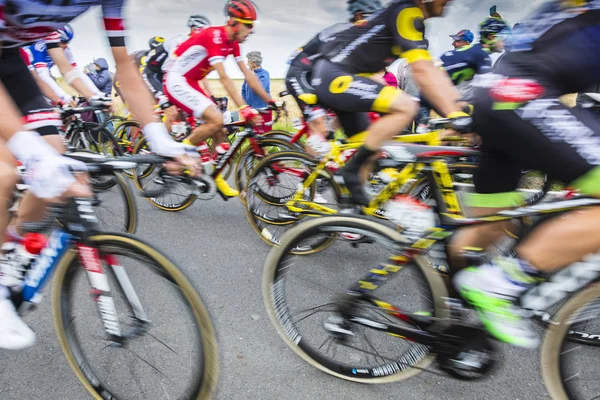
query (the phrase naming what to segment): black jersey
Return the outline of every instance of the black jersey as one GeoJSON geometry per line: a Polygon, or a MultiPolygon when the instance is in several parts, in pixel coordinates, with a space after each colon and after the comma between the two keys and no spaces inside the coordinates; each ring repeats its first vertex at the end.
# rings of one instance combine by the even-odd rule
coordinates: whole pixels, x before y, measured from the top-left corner
{"type": "Polygon", "coordinates": [[[343,31],[351,27],[352,23],[337,23],[323,30],[295,52],[290,59],[289,65],[306,68],[312,66],[312,61],[319,57],[321,49],[323,44],[335,39],[335,36],[338,32],[343,31]]]}
{"type": "Polygon", "coordinates": [[[428,42],[425,38],[424,16],[421,10],[416,7],[413,0],[394,0],[387,7],[373,14],[366,19],[349,26],[346,30],[336,33],[335,38],[322,44],[321,49],[323,56],[332,62],[342,66],[351,73],[373,73],[381,71],[398,58],[406,58],[410,63],[421,60],[431,60],[428,50],[428,42]]]}
{"type": "Polygon", "coordinates": [[[553,0],[542,5],[529,17],[510,33],[505,41],[507,52],[496,69],[497,73],[503,74],[508,70],[515,68],[550,81],[564,93],[578,92],[600,81],[598,70],[600,63],[600,0],[575,1],[553,0]]]}

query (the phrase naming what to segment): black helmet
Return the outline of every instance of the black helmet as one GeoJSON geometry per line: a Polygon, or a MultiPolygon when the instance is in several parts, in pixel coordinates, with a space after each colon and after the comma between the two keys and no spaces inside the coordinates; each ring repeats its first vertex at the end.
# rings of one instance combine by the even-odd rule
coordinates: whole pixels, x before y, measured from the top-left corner
{"type": "Polygon", "coordinates": [[[160,45],[164,43],[164,41],[165,41],[163,37],[155,36],[150,39],[148,43],[150,49],[154,49],[160,45]]]}
{"type": "Polygon", "coordinates": [[[351,17],[360,12],[364,14],[372,14],[384,7],[379,0],[347,0],[347,10],[351,17]]]}

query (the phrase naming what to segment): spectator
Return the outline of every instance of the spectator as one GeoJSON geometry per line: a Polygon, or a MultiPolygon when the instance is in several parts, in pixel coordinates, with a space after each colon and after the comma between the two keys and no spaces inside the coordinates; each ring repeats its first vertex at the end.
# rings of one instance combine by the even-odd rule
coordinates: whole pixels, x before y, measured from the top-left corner
{"type": "Polygon", "coordinates": [[[456,49],[458,49],[469,45],[473,42],[474,38],[474,35],[470,30],[464,29],[455,34],[456,35],[450,35],[450,36],[453,40],[452,46],[456,49]]]}
{"type": "MultiPolygon", "coordinates": [[[[262,54],[258,51],[252,51],[247,54],[247,64],[249,68],[254,71],[267,93],[270,94],[270,76],[268,72],[262,68],[262,54]]],[[[249,87],[245,80],[242,87],[242,96],[245,102],[251,107],[257,109],[266,108],[267,104],[249,87]]],[[[266,115],[262,115],[264,122],[271,122],[272,118],[272,112],[266,115]]]]}
{"type": "Polygon", "coordinates": [[[107,61],[103,58],[98,58],[94,63],[95,71],[90,71],[87,69],[85,71],[94,84],[100,91],[109,96],[111,95],[112,89],[112,78],[111,74],[108,70],[108,65],[107,61]]]}

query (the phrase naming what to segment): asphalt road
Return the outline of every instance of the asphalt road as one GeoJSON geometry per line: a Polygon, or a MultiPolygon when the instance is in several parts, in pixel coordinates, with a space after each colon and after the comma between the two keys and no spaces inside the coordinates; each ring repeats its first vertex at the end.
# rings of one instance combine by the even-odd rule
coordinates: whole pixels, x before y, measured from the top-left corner
{"type": "MultiPolygon", "coordinates": [[[[488,379],[475,382],[464,382],[424,372],[404,382],[382,385],[363,385],[347,382],[322,373],[299,358],[288,349],[269,322],[263,303],[260,287],[262,266],[269,249],[255,234],[246,221],[239,200],[225,202],[217,198],[209,202],[197,202],[189,209],[179,213],[167,213],[153,208],[142,199],[138,199],[139,221],[138,235],[155,244],[185,269],[198,289],[211,312],[218,334],[221,362],[219,386],[216,398],[221,399],[421,399],[548,399],[540,377],[538,352],[500,346],[502,363],[488,379]]],[[[0,351],[0,399],[78,400],[90,397],[73,374],[61,351],[54,332],[48,298],[41,308],[26,318],[37,334],[38,342],[35,347],[21,352],[0,351]]]]}

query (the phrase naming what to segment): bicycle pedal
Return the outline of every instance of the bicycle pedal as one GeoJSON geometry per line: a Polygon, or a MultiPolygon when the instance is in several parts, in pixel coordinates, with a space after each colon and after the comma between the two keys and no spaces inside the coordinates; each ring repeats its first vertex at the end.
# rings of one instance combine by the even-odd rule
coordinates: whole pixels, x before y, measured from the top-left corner
{"type": "Polygon", "coordinates": [[[297,221],[298,219],[298,215],[300,214],[289,215],[291,214],[282,213],[278,213],[278,218],[285,221],[297,221]]]}

